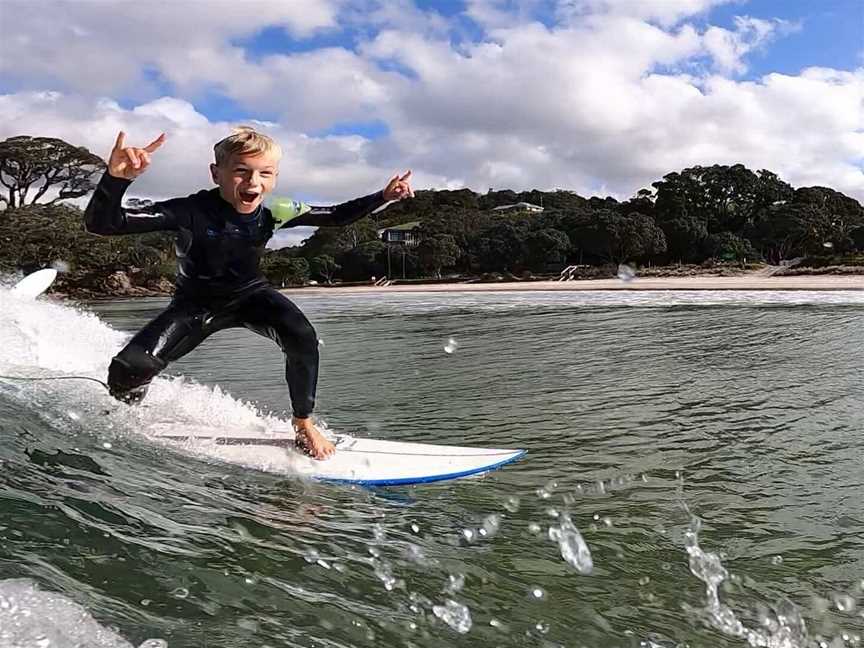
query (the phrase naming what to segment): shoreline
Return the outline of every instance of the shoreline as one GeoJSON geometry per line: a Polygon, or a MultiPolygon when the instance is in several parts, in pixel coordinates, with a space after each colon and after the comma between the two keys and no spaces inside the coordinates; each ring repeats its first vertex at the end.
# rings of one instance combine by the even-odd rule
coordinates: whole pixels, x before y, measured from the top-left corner
{"type": "Polygon", "coordinates": [[[400,284],[385,286],[318,286],[294,288],[281,288],[280,292],[298,294],[416,292],[420,293],[443,292],[506,292],[529,291],[657,291],[731,290],[748,291],[864,291],[864,275],[804,275],[768,277],[762,276],[745,276],[723,277],[704,275],[684,277],[654,277],[636,278],[628,282],[617,279],[595,279],[564,281],[540,281],[477,283],[400,284]]]}

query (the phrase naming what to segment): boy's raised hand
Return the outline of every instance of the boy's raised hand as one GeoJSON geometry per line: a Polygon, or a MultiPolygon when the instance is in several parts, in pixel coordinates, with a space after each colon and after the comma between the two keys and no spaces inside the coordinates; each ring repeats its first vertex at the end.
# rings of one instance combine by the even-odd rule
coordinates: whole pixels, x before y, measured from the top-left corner
{"type": "Polygon", "coordinates": [[[160,136],[143,148],[125,147],[125,133],[120,130],[108,162],[108,173],[112,176],[129,180],[133,180],[140,175],[149,167],[151,160],[150,155],[158,149],[164,142],[166,137],[164,132],[160,136]]]}
{"type": "Polygon", "coordinates": [[[410,169],[403,175],[395,174],[389,181],[383,192],[383,196],[386,201],[401,200],[401,199],[414,196],[414,192],[410,186],[409,179],[411,175],[410,169]]]}

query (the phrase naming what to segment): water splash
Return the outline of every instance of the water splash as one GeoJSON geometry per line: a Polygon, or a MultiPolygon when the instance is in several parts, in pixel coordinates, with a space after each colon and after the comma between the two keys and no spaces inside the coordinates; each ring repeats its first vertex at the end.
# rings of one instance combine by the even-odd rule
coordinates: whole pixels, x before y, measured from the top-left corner
{"type": "MultiPolygon", "coordinates": [[[[90,648],[135,648],[115,632],[100,625],[84,607],[60,594],[40,590],[30,579],[8,579],[0,582],[0,645],[18,648],[42,648],[72,646],[86,646],[90,648]]],[[[168,645],[161,639],[153,638],[143,642],[138,648],[164,648],[168,645]]]]}
{"type": "Polygon", "coordinates": [[[730,576],[716,553],[703,551],[698,542],[698,534],[701,524],[698,518],[693,517],[690,528],[685,532],[685,546],[689,559],[690,572],[705,584],[706,604],[701,610],[695,610],[686,606],[684,608],[697,613],[712,627],[727,635],[744,639],[750,646],[761,648],[804,648],[810,646],[806,626],[795,605],[783,598],[776,606],[774,615],[766,611],[763,615],[762,623],[766,631],[749,629],[737,616],[734,611],[720,600],[718,587],[730,576]]]}
{"type": "Polygon", "coordinates": [[[629,282],[633,280],[636,276],[636,272],[633,268],[625,264],[619,264],[617,271],[617,275],[618,279],[624,282],[629,282]]]}
{"type": "Polygon", "coordinates": [[[432,608],[434,615],[443,621],[450,627],[461,634],[469,632],[473,624],[471,615],[468,607],[452,599],[448,599],[443,605],[437,605],[432,608]]]}
{"type": "Polygon", "coordinates": [[[589,549],[580,532],[572,522],[568,514],[560,514],[560,526],[550,526],[548,533],[550,539],[557,542],[563,559],[581,574],[590,574],[593,569],[593,560],[589,549]]]}
{"type": "Polygon", "coordinates": [[[459,345],[456,339],[452,337],[449,337],[443,348],[445,352],[449,354],[453,354],[457,349],[459,345]]]}

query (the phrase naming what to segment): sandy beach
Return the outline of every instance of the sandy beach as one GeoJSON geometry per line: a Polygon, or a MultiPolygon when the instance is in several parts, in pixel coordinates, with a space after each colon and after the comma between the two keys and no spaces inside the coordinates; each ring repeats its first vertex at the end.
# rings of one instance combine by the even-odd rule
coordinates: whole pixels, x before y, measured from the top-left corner
{"type": "Polygon", "coordinates": [[[712,276],[680,277],[658,277],[636,278],[628,282],[614,279],[563,281],[542,281],[479,283],[395,284],[388,286],[339,286],[325,287],[321,286],[282,290],[288,293],[302,292],[307,293],[410,292],[489,292],[512,291],[577,291],[644,290],[674,291],[691,290],[797,290],[820,291],[864,290],[864,275],[804,275],[783,277],[747,276],[725,277],[712,276]]]}

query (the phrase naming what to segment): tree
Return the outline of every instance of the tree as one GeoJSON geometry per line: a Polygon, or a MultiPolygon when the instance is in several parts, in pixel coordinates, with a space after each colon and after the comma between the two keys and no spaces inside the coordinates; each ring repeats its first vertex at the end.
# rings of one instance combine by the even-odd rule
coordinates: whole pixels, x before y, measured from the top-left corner
{"type": "Polygon", "coordinates": [[[344,252],[337,257],[337,265],[341,270],[341,276],[344,280],[355,281],[368,279],[372,276],[381,277],[386,271],[386,246],[381,240],[371,240],[363,243],[344,252]]]}
{"type": "Polygon", "coordinates": [[[5,196],[0,192],[0,202],[5,203],[7,210],[29,204],[35,204],[52,188],[58,188],[57,196],[44,204],[53,204],[66,199],[82,197],[95,188],[94,176],[105,169],[104,161],[84,147],[76,147],[58,138],[17,136],[0,142],[0,183],[6,190],[5,196]],[[36,192],[31,196],[30,191],[36,192]]]}
{"type": "Polygon", "coordinates": [[[566,233],[560,230],[551,228],[544,228],[529,232],[525,242],[525,261],[527,266],[533,270],[542,271],[550,264],[561,264],[565,262],[572,245],[566,233]]]}
{"type": "Polygon", "coordinates": [[[431,273],[440,278],[442,268],[454,266],[462,252],[452,235],[439,233],[422,238],[416,249],[420,264],[424,272],[431,273]]]}
{"type": "Polygon", "coordinates": [[[328,284],[331,283],[336,272],[341,269],[341,265],[337,264],[333,257],[328,255],[320,255],[311,259],[310,265],[312,273],[324,279],[328,284]]]}
{"type": "Polygon", "coordinates": [[[308,281],[310,274],[310,267],[308,262],[305,258],[295,256],[291,253],[286,254],[281,250],[266,252],[262,259],[261,269],[271,282],[278,286],[293,285],[303,285],[308,281]]]}
{"type": "Polygon", "coordinates": [[[727,261],[757,260],[761,256],[755,249],[749,240],[731,232],[721,232],[716,234],[710,235],[706,241],[706,247],[709,254],[714,258],[727,261]]]}
{"type": "Polygon", "coordinates": [[[606,262],[618,263],[660,254],[666,251],[666,241],[663,231],[657,226],[652,217],[636,212],[624,214],[612,209],[601,209],[586,211],[573,215],[567,221],[569,228],[567,232],[574,245],[590,257],[606,262]]]}

